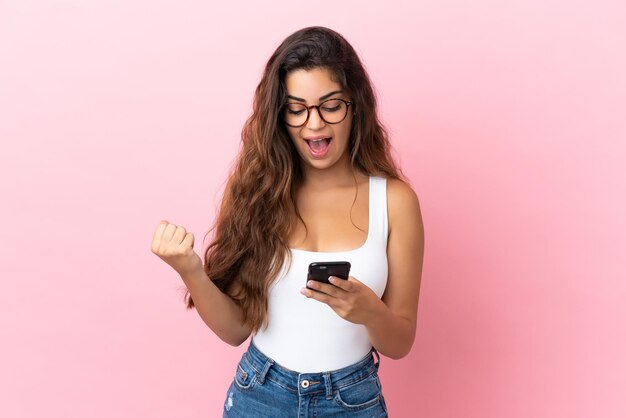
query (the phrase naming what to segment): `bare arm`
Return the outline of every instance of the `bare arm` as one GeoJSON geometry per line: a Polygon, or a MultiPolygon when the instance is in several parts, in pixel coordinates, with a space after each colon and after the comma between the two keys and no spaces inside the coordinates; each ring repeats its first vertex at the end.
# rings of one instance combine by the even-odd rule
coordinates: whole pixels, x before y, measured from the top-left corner
{"type": "Polygon", "coordinates": [[[387,286],[382,298],[376,309],[377,313],[366,326],[372,343],[381,354],[394,359],[402,358],[408,354],[414,342],[416,332],[417,312],[422,270],[424,249],[424,230],[418,198],[409,186],[397,180],[390,180],[388,194],[389,222],[389,236],[387,249],[389,269],[387,286]]]}
{"type": "Polygon", "coordinates": [[[220,291],[214,283],[208,277],[203,270],[196,270],[195,272],[187,274],[182,274],[181,276],[190,293],[197,311],[201,318],[218,337],[230,345],[237,346],[241,345],[250,335],[251,331],[247,326],[243,324],[243,318],[242,309],[234,302],[232,298],[220,291]]]}
{"type": "Polygon", "coordinates": [[[200,257],[193,251],[194,236],[183,228],[170,223],[164,220],[158,226],[155,232],[151,246],[151,250],[179,273],[190,293],[197,311],[201,318],[218,337],[230,345],[237,346],[243,343],[252,331],[242,322],[243,314],[232,298],[221,291],[209,278],[204,271],[200,257]]]}

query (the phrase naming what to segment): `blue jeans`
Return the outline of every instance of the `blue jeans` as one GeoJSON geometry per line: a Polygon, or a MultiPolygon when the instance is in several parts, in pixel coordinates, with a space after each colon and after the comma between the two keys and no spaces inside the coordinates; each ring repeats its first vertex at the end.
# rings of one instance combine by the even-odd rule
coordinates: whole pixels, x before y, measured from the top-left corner
{"type": "Polygon", "coordinates": [[[237,366],[233,380],[228,390],[222,417],[286,418],[331,417],[358,417],[377,418],[388,417],[386,405],[382,393],[378,372],[380,361],[379,353],[373,347],[368,355],[354,364],[337,370],[317,373],[300,373],[283,367],[262,353],[251,340],[248,349],[242,356],[237,366]],[[372,352],[376,355],[378,361],[374,362],[372,352]]]}

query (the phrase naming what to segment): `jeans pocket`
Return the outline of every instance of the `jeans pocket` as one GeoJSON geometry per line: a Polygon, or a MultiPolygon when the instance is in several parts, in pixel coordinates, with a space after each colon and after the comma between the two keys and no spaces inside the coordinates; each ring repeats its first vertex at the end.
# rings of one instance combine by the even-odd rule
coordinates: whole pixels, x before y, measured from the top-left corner
{"type": "Polygon", "coordinates": [[[337,390],[334,398],[335,402],[348,411],[356,411],[374,407],[375,406],[381,404],[381,388],[375,373],[366,378],[355,383],[337,390]]]}
{"type": "Polygon", "coordinates": [[[242,390],[248,390],[252,389],[255,385],[257,381],[257,372],[250,363],[247,359],[245,354],[238,363],[234,378],[234,382],[236,387],[242,390]]]}

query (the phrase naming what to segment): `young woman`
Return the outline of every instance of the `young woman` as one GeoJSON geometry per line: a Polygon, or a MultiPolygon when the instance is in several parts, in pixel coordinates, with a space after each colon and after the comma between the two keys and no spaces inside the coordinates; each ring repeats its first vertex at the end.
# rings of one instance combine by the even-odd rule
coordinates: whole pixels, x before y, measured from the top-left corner
{"type": "Polygon", "coordinates": [[[205,252],[205,262],[193,251],[194,236],[182,227],[163,221],[157,226],[150,249],[179,273],[187,288],[187,307],[195,307],[206,324],[224,341],[236,347],[253,335],[236,369],[224,403],[224,417],[383,417],[388,415],[378,375],[379,353],[397,360],[407,355],[414,342],[424,243],[424,233],[418,198],[392,160],[387,133],[378,118],[376,99],[368,75],[351,45],[339,33],[320,26],[301,29],[286,38],[269,59],[254,98],[253,111],[242,132],[242,148],[227,184],[215,228],[214,239],[205,252]],[[352,267],[347,280],[331,276],[328,283],[306,280],[310,262],[348,261],[352,267]]]}

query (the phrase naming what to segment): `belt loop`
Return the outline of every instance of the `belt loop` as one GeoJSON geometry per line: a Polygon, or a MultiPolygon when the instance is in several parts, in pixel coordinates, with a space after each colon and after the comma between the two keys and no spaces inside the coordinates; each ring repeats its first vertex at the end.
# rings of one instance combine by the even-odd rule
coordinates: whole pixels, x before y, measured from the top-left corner
{"type": "Polygon", "coordinates": [[[268,358],[264,366],[259,375],[258,382],[262,384],[264,383],[266,375],[268,372],[270,368],[274,363],[274,361],[270,358],[268,358]]]}
{"type": "Polygon", "coordinates": [[[325,383],[326,391],[326,399],[332,399],[333,389],[332,381],[330,372],[324,372],[323,375],[325,383]]]}
{"type": "Polygon", "coordinates": [[[380,363],[380,356],[377,350],[373,347],[372,346],[372,351],[375,355],[377,359],[377,361],[375,361],[375,368],[378,370],[380,363]]]}

